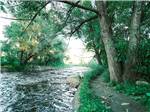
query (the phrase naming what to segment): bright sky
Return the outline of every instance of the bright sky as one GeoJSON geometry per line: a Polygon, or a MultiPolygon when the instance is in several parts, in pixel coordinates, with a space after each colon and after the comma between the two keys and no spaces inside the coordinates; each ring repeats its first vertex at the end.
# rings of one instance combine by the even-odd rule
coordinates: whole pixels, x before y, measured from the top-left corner
{"type": "Polygon", "coordinates": [[[89,62],[93,57],[94,53],[93,52],[89,52],[85,49],[85,45],[83,43],[80,39],[71,38],[69,44],[66,54],[68,57],[69,55],[69,61],[68,59],[67,63],[80,64],[85,64],[89,62]]]}
{"type": "Polygon", "coordinates": [[[2,17],[11,17],[9,18],[13,17],[9,14],[5,14],[7,13],[0,12],[0,35],[0,40],[5,40],[7,38],[4,38],[4,34],[3,34],[5,26],[10,25],[11,21],[12,20],[6,19],[1,18],[2,17]]]}

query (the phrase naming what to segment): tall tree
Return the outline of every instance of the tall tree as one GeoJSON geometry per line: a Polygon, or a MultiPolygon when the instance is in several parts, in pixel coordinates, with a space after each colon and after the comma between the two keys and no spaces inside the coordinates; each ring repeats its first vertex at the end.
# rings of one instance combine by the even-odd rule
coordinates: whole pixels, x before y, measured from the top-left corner
{"type": "Polygon", "coordinates": [[[138,47],[140,39],[140,25],[141,21],[142,7],[142,2],[136,1],[133,4],[133,8],[131,22],[130,30],[129,41],[128,46],[127,59],[125,65],[125,69],[123,77],[124,77],[124,80],[129,79],[131,79],[134,73],[133,72],[133,68],[137,62],[137,55],[138,47]]]}
{"type": "Polygon", "coordinates": [[[117,54],[114,44],[112,37],[111,26],[109,18],[107,13],[106,2],[102,1],[96,1],[96,3],[97,9],[99,13],[98,12],[99,21],[101,28],[102,41],[103,41],[107,57],[108,64],[110,75],[111,82],[112,81],[117,81],[115,82],[121,81],[121,68],[120,64],[114,59],[117,57],[117,54]]]}

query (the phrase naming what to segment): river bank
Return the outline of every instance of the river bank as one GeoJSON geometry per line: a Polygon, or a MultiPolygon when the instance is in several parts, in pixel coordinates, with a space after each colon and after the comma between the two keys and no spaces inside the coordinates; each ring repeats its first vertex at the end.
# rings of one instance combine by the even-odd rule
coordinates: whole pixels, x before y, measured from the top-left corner
{"type": "Polygon", "coordinates": [[[149,112],[150,97],[149,96],[150,86],[148,82],[144,81],[137,81],[134,83],[129,82],[118,84],[120,83],[117,83],[109,82],[108,77],[106,70],[101,67],[97,66],[97,68],[91,70],[86,73],[85,74],[81,84],[76,94],[77,96],[75,97],[76,111],[79,112],[149,112]]]}

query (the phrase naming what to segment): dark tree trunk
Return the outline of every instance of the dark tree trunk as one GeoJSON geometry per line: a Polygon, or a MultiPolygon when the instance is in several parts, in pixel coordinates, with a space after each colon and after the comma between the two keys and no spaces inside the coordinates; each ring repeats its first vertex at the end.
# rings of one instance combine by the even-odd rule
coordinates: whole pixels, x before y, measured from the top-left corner
{"type": "Polygon", "coordinates": [[[128,50],[127,54],[127,58],[124,68],[125,68],[123,78],[125,80],[130,80],[132,79],[134,74],[133,70],[132,70],[135,65],[136,65],[137,59],[137,51],[139,40],[139,35],[141,34],[139,34],[141,19],[142,9],[141,11],[142,6],[142,2],[136,1],[133,4],[133,8],[132,15],[130,31],[129,38],[128,50]]]}
{"type": "MultiPolygon", "coordinates": [[[[95,54],[95,56],[94,56],[96,59],[98,63],[98,64],[102,65],[100,53],[101,53],[100,50],[96,45],[96,43],[97,43],[95,38],[93,38],[92,42],[92,46],[94,50],[95,54]]],[[[90,32],[92,32],[93,34],[94,28],[92,26],[92,22],[90,25],[90,32]]]]}
{"type": "Polygon", "coordinates": [[[20,65],[24,64],[23,63],[23,58],[24,52],[23,49],[20,53],[20,65]]]}
{"type": "Polygon", "coordinates": [[[27,65],[28,61],[36,55],[34,54],[29,55],[24,61],[23,64],[26,65],[27,65]]]}
{"type": "Polygon", "coordinates": [[[102,65],[100,53],[101,53],[97,47],[96,49],[96,46],[94,42],[93,41],[93,46],[95,54],[95,57],[98,63],[98,64],[102,65]]]}
{"type": "Polygon", "coordinates": [[[96,1],[96,5],[99,13],[99,15],[98,15],[101,28],[102,41],[103,41],[107,57],[108,64],[110,76],[111,81],[120,82],[122,78],[121,77],[121,67],[120,65],[115,59],[117,55],[117,54],[114,44],[112,37],[112,34],[109,21],[107,20],[109,19],[107,15],[106,6],[105,2],[103,1],[96,1]]]}
{"type": "Polygon", "coordinates": [[[48,59],[45,59],[45,65],[47,66],[49,64],[50,60],[50,58],[46,58],[48,59]]]}

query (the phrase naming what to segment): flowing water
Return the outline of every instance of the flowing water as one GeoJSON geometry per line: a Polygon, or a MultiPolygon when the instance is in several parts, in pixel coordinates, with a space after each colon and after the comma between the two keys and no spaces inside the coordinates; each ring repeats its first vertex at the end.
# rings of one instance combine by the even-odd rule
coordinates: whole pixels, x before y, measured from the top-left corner
{"type": "Polygon", "coordinates": [[[76,88],[74,88],[70,87],[66,80],[67,76],[73,76],[81,74],[86,71],[87,71],[87,68],[83,67],[72,67],[63,69],[55,70],[49,70],[41,72],[37,72],[33,73],[33,72],[29,73],[25,73],[15,72],[9,73],[11,72],[0,73],[0,112],[71,112],[73,111],[72,106],[72,102],[76,88]]]}

